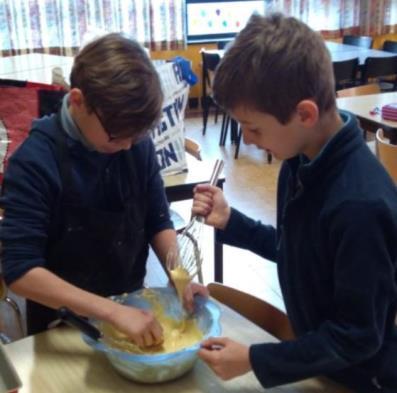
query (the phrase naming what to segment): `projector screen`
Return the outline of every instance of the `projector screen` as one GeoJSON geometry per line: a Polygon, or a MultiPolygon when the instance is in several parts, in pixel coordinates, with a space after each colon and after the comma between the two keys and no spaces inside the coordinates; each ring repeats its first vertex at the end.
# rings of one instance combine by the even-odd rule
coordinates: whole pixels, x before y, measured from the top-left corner
{"type": "Polygon", "coordinates": [[[192,43],[224,41],[233,38],[246,24],[248,20],[253,13],[264,15],[265,4],[264,0],[226,0],[222,1],[204,0],[186,0],[186,30],[188,43],[192,43]]]}

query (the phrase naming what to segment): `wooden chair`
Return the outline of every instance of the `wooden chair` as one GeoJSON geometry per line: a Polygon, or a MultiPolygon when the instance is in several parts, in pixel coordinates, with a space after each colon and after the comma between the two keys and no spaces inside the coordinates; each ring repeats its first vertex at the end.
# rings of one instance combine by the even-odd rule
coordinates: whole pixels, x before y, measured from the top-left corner
{"type": "Polygon", "coordinates": [[[395,183],[397,184],[397,145],[392,145],[387,138],[385,138],[384,134],[382,129],[378,129],[376,133],[376,153],[379,160],[385,168],[395,183]]]}
{"type": "Polygon", "coordinates": [[[207,285],[211,296],[215,299],[231,308],[260,327],[280,340],[291,340],[295,338],[295,336],[289,322],[287,315],[267,302],[249,294],[228,286],[214,282],[207,285]]]}
{"type": "Polygon", "coordinates": [[[185,149],[187,153],[188,153],[197,159],[197,160],[202,161],[201,151],[201,147],[197,142],[190,138],[185,137],[185,149]]]}
{"type": "Polygon", "coordinates": [[[364,36],[345,35],[343,38],[342,43],[345,44],[362,47],[368,49],[372,48],[373,40],[373,38],[368,36],[364,36]]]}

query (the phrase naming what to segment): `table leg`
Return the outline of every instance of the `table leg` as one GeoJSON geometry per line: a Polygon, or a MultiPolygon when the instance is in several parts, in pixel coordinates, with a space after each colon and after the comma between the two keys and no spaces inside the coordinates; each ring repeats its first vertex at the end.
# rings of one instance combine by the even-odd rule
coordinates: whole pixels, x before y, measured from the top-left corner
{"type": "Polygon", "coordinates": [[[216,238],[216,230],[214,230],[214,278],[216,282],[224,283],[223,282],[223,245],[222,243],[217,241],[216,238]]]}
{"type": "MultiPolygon", "coordinates": [[[[216,282],[224,283],[223,282],[223,244],[217,241],[216,236],[217,231],[218,230],[214,229],[214,278],[216,282]]],[[[224,180],[222,181],[218,181],[217,186],[221,189],[223,190],[224,180]]],[[[237,126],[237,122],[235,122],[236,124],[237,126]]]]}

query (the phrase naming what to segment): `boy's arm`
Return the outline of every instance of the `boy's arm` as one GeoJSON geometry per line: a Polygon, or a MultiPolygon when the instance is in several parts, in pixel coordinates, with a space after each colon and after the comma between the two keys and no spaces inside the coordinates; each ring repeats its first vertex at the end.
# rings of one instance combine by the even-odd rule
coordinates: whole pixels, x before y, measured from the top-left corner
{"type": "Polygon", "coordinates": [[[148,333],[156,337],[156,341],[161,341],[162,330],[153,316],[138,309],[124,306],[107,298],[102,297],[81,289],[65,281],[45,268],[37,267],[30,270],[25,274],[10,285],[10,289],[19,295],[51,308],[56,309],[65,306],[69,308],[78,314],[99,320],[105,321],[115,326],[130,337],[140,346],[145,346],[145,337],[148,333]]]}
{"type": "Polygon", "coordinates": [[[174,229],[166,229],[160,232],[159,232],[152,238],[151,245],[155,253],[163,267],[166,271],[166,264],[168,251],[171,249],[175,249],[177,244],[176,233],[174,229]]]}
{"type": "Polygon", "coordinates": [[[295,340],[274,344],[264,344],[252,345],[250,349],[250,361],[255,374],[265,387],[269,387],[292,382],[315,376],[331,374],[359,364],[376,355],[383,344],[387,319],[396,296],[396,282],[395,284],[397,231],[395,215],[380,202],[376,204],[363,201],[344,205],[329,223],[329,250],[335,250],[334,277],[334,313],[316,329],[301,336],[295,340]]]}
{"type": "Polygon", "coordinates": [[[220,229],[217,233],[217,238],[220,242],[251,251],[259,255],[264,258],[274,261],[277,261],[276,235],[276,229],[270,225],[265,225],[248,217],[242,213],[232,208],[230,218],[224,230],[222,232],[220,229]]]}
{"type": "Polygon", "coordinates": [[[217,229],[217,240],[221,242],[241,248],[249,250],[265,258],[275,261],[277,252],[276,247],[276,231],[274,227],[264,225],[259,221],[255,221],[234,209],[230,208],[222,190],[220,188],[206,184],[198,184],[194,190],[194,195],[192,213],[198,215],[205,217],[205,223],[217,229]]]}
{"type": "Polygon", "coordinates": [[[145,315],[136,309],[130,310],[109,300],[82,290],[68,283],[46,269],[44,256],[49,228],[50,212],[60,191],[60,184],[55,161],[51,152],[39,137],[27,140],[11,158],[6,172],[1,199],[1,205],[5,211],[1,225],[0,238],[2,242],[2,261],[4,278],[8,286],[18,294],[53,308],[65,306],[80,314],[106,320],[115,325],[136,341],[138,345],[144,345],[144,337],[148,331],[152,331],[156,336],[161,335],[161,330],[153,317],[145,315]]]}

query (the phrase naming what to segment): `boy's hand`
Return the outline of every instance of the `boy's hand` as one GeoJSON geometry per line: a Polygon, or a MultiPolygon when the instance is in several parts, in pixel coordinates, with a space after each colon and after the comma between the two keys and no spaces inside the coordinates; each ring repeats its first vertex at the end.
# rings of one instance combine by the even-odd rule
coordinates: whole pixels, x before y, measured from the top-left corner
{"type": "Polygon", "coordinates": [[[161,344],[163,340],[163,330],[161,326],[154,316],[154,314],[150,311],[117,304],[118,307],[114,309],[109,321],[115,328],[129,337],[134,343],[140,347],[149,347],[155,345],[161,344]]]}
{"type": "Polygon", "coordinates": [[[186,287],[185,293],[184,291],[183,301],[185,309],[190,313],[194,311],[194,295],[200,295],[204,297],[208,297],[209,296],[209,292],[206,286],[203,285],[198,283],[192,282],[186,287]]]}
{"type": "Polygon", "coordinates": [[[198,353],[199,357],[212,369],[217,376],[224,380],[228,380],[246,373],[252,369],[249,358],[249,347],[236,342],[228,338],[211,338],[206,340],[201,344],[201,348],[198,353]]]}
{"type": "Polygon", "coordinates": [[[192,211],[193,215],[199,215],[205,217],[205,223],[219,229],[224,229],[229,221],[231,210],[227,202],[221,189],[217,187],[206,184],[196,185],[194,189],[194,195],[192,211]]]}

